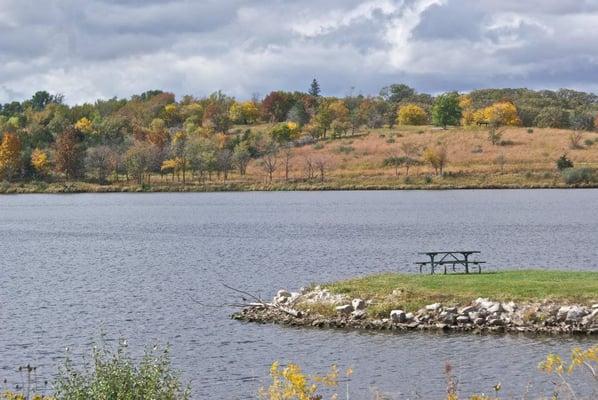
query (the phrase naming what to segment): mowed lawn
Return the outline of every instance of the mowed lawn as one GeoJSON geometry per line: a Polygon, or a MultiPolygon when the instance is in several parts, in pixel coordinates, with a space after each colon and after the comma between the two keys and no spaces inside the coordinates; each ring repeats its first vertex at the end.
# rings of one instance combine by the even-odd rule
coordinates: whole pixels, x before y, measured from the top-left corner
{"type": "Polygon", "coordinates": [[[537,270],[514,270],[494,273],[434,275],[397,274],[391,273],[369,276],[332,283],[324,286],[334,293],[346,294],[351,297],[371,300],[385,311],[389,308],[400,307],[410,310],[416,310],[427,304],[439,302],[448,305],[467,304],[479,297],[500,301],[535,302],[546,300],[568,303],[598,304],[598,272],[576,272],[537,270]]]}

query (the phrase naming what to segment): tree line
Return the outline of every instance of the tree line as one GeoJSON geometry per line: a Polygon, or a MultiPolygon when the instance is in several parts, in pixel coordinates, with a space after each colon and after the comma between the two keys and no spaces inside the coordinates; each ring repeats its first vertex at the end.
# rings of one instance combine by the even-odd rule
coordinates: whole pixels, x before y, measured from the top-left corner
{"type": "MultiPolygon", "coordinates": [[[[206,181],[216,178],[226,180],[233,169],[244,175],[250,162],[256,159],[270,181],[277,168],[284,168],[288,180],[290,149],[320,140],[355,135],[363,128],[372,129],[398,125],[477,126],[526,126],[594,130],[598,106],[598,96],[568,89],[535,91],[527,89],[483,89],[464,94],[450,92],[435,96],[419,92],[405,84],[394,84],[382,89],[377,96],[350,95],[343,98],[322,96],[319,82],[315,78],[306,92],[273,91],[262,98],[240,101],[219,91],[203,98],[184,96],[177,101],[174,94],[154,89],[124,100],[116,98],[71,106],[65,104],[62,95],[39,91],[26,101],[0,104],[0,180],[8,181],[29,180],[88,180],[102,183],[123,179],[145,184],[157,173],[184,181],[190,178],[206,181]],[[269,123],[267,131],[252,128],[262,123],[269,123]]],[[[306,163],[307,178],[324,177],[324,161],[309,159],[306,163]]],[[[434,164],[442,171],[442,154],[428,154],[427,159],[440,159],[434,164]]],[[[412,166],[413,160],[402,159],[389,161],[393,165],[412,166]]]]}

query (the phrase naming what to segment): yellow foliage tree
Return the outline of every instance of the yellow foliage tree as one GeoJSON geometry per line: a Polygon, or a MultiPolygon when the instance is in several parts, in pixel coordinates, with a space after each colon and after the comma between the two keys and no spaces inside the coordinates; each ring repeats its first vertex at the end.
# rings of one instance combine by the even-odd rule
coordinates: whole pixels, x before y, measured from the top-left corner
{"type": "Polygon", "coordinates": [[[229,109],[229,117],[234,123],[246,125],[255,123],[259,117],[260,113],[259,109],[256,104],[252,101],[241,102],[243,103],[234,102],[229,109]]]}
{"type": "Polygon", "coordinates": [[[5,133],[2,138],[2,142],[0,144],[0,178],[6,179],[10,180],[17,172],[20,166],[20,160],[21,142],[15,134],[9,133],[5,133]]]}
{"type": "Polygon", "coordinates": [[[484,109],[483,114],[486,121],[493,124],[501,126],[521,126],[521,121],[515,104],[510,101],[499,101],[484,109]]]}
{"type": "Polygon", "coordinates": [[[459,99],[459,105],[462,111],[461,125],[466,126],[473,125],[475,122],[474,116],[475,110],[473,109],[471,97],[467,95],[462,95],[459,99]]]}
{"type": "Polygon", "coordinates": [[[79,131],[85,134],[91,134],[93,131],[93,125],[92,121],[85,117],[83,117],[77,121],[75,125],[75,128],[79,131]]]}
{"type": "Polygon", "coordinates": [[[31,164],[38,175],[43,175],[47,172],[48,166],[48,157],[47,153],[40,149],[36,148],[33,151],[31,155],[31,164]]]}
{"type": "Polygon", "coordinates": [[[428,116],[425,110],[421,107],[415,104],[406,104],[400,108],[398,113],[397,122],[400,125],[422,125],[426,124],[428,120],[428,116]]]}
{"type": "Polygon", "coordinates": [[[443,175],[443,170],[448,161],[448,156],[446,147],[441,145],[436,147],[429,147],[425,149],[422,155],[423,160],[429,163],[434,169],[436,174],[443,175]]]}

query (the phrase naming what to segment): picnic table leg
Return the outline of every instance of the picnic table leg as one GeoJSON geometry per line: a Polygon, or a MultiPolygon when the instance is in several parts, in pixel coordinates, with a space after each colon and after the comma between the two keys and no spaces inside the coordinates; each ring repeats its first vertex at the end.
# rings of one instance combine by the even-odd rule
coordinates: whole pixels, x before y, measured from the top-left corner
{"type": "Polygon", "coordinates": [[[430,255],[431,259],[431,275],[435,274],[434,273],[434,266],[435,268],[434,259],[435,256],[434,255],[430,255]]]}
{"type": "Polygon", "coordinates": [[[469,254],[464,254],[465,263],[464,261],[465,267],[465,273],[468,274],[469,274],[469,267],[468,258],[469,254]]]}

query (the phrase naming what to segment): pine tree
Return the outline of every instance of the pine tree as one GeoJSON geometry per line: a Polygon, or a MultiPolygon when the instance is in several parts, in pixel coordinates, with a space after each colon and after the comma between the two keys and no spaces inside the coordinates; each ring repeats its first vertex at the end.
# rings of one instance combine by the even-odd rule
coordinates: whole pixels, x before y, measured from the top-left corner
{"type": "Polygon", "coordinates": [[[321,91],[320,86],[316,78],[315,77],[312,81],[310,88],[308,93],[312,96],[317,97],[319,96],[321,91]]]}

